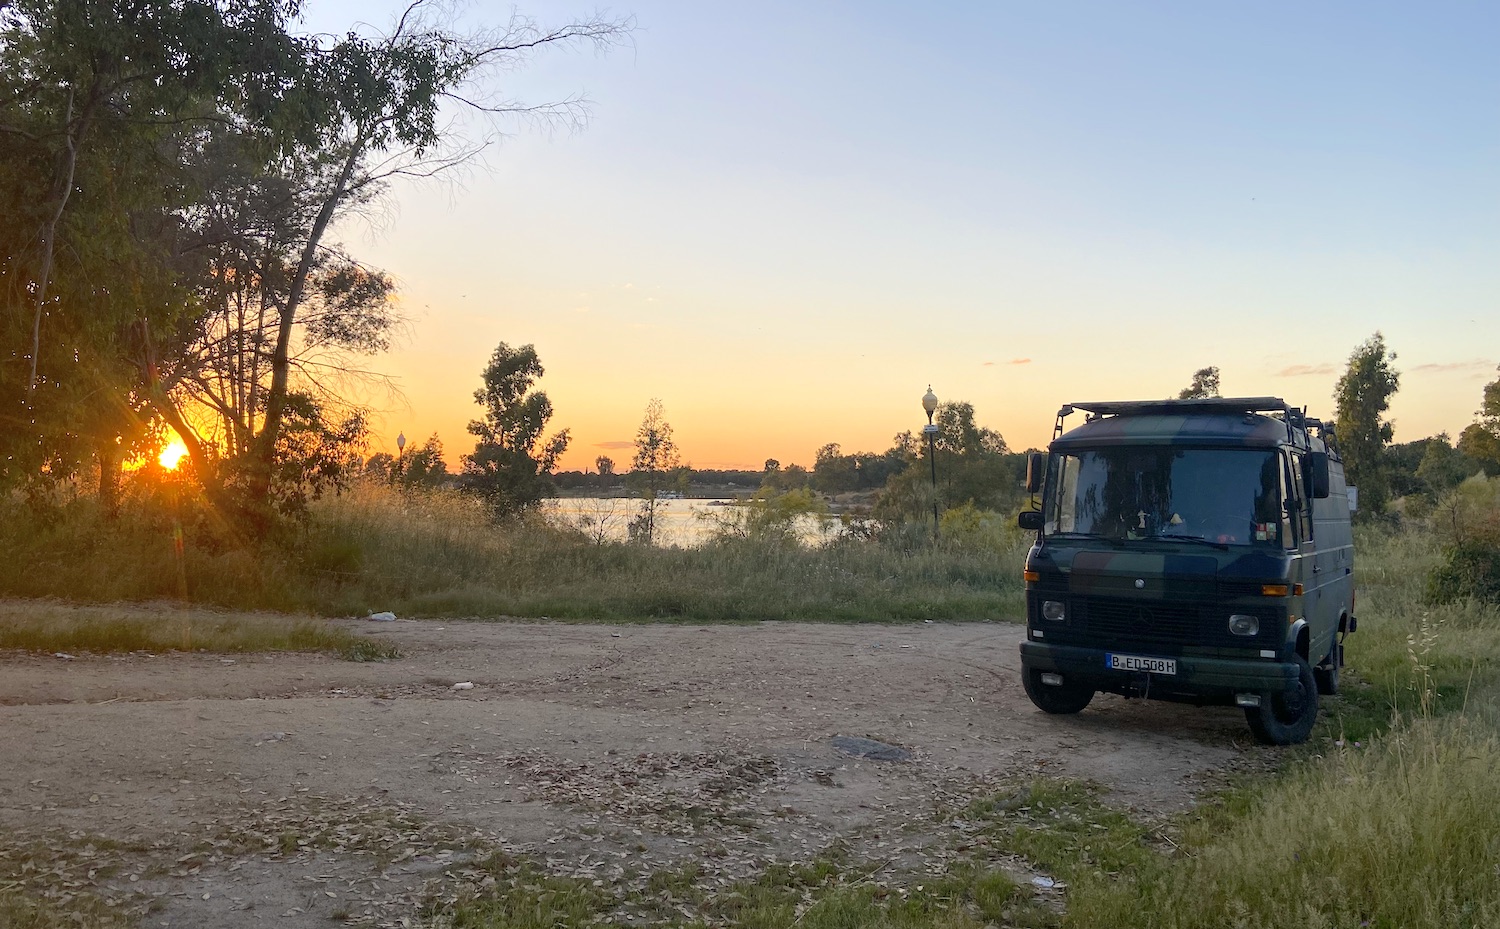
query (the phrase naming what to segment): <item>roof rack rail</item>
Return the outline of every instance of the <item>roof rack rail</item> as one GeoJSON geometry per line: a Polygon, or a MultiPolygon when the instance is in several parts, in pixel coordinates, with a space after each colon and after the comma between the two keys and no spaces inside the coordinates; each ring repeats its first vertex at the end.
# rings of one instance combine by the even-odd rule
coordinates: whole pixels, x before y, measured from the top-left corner
{"type": "Polygon", "coordinates": [[[1054,429],[1054,441],[1063,434],[1065,417],[1079,409],[1087,413],[1089,422],[1120,414],[1164,414],[1168,415],[1266,413],[1278,415],[1286,427],[1289,441],[1308,447],[1308,431],[1315,428],[1331,452],[1337,454],[1333,424],[1306,416],[1306,408],[1293,407],[1280,397],[1214,398],[1120,401],[1075,402],[1060,407],[1054,429]]]}
{"type": "Polygon", "coordinates": [[[1284,399],[1275,397],[1231,398],[1220,397],[1182,400],[1173,399],[1155,400],[1083,402],[1074,402],[1063,407],[1066,411],[1081,410],[1098,417],[1128,413],[1134,414],[1151,412],[1183,414],[1200,413],[1273,412],[1285,414],[1290,408],[1284,399]]]}

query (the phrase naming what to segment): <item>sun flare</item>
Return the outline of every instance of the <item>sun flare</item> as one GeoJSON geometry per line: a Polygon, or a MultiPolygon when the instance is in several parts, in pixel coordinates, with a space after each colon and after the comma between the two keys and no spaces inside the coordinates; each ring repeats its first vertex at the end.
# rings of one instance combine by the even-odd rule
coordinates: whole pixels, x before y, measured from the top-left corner
{"type": "Polygon", "coordinates": [[[173,439],[160,453],[158,460],[162,467],[168,470],[175,470],[188,453],[186,446],[180,439],[173,439]]]}

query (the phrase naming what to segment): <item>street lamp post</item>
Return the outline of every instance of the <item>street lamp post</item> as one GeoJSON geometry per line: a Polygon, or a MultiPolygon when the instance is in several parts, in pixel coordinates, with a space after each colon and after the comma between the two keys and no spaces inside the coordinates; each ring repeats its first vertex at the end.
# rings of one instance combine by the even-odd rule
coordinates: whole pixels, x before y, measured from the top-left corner
{"type": "Polygon", "coordinates": [[[939,511],[936,478],[935,443],[938,428],[933,422],[933,415],[938,405],[938,400],[930,385],[922,400],[922,405],[928,420],[927,425],[922,429],[927,441],[931,473],[933,514],[934,524],[934,541],[937,541],[939,533],[939,511]]]}
{"type": "Polygon", "coordinates": [[[396,476],[398,483],[402,475],[402,471],[404,463],[404,448],[407,440],[403,432],[399,432],[396,441],[398,449],[398,457],[395,469],[396,476]]]}

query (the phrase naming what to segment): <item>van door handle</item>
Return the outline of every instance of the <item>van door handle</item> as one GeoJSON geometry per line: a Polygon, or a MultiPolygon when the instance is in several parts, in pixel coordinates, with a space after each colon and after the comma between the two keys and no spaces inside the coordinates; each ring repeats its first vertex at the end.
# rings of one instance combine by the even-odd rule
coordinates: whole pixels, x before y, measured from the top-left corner
{"type": "Polygon", "coordinates": [[[1314,573],[1319,573],[1321,569],[1320,566],[1319,566],[1315,564],[1312,569],[1314,573]]]}

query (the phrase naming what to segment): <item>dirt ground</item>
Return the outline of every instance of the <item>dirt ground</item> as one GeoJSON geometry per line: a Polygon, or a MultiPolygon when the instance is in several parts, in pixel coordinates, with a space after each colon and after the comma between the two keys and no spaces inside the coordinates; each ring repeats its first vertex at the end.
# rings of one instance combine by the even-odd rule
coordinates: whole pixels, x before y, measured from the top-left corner
{"type": "Polygon", "coordinates": [[[148,927],[331,926],[331,918],[359,925],[423,926],[422,903],[439,904],[482,876],[470,862],[493,849],[526,856],[554,873],[619,883],[694,861],[704,881],[734,881],[769,860],[805,861],[836,842],[892,873],[938,871],[960,851],[949,835],[963,824],[938,814],[1035,773],[1092,780],[1106,789],[1106,800],[1149,818],[1182,809],[1230,767],[1265,761],[1237,712],[1100,698],[1079,717],[1048,717],[1031,707],[1018,682],[1020,626],[996,624],[694,626],[441,621],[353,622],[362,633],[399,643],[403,658],[369,665],[310,655],[0,656],[0,834],[12,859],[39,848],[56,861],[53,873],[33,878],[59,901],[95,894],[148,927]],[[910,752],[907,760],[877,761],[835,747],[838,735],[872,739],[910,752]]]}

